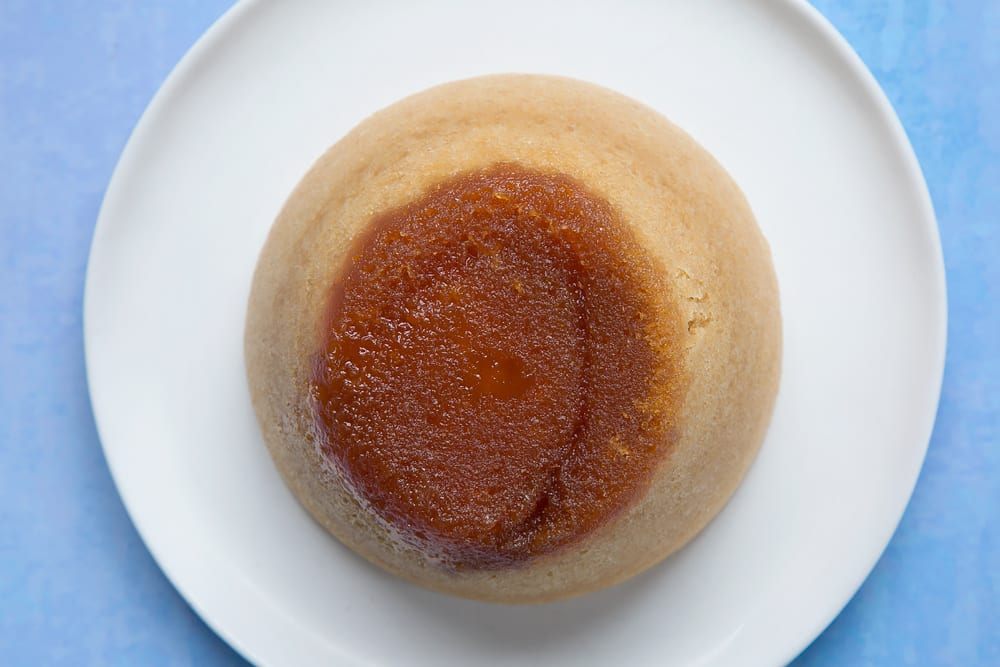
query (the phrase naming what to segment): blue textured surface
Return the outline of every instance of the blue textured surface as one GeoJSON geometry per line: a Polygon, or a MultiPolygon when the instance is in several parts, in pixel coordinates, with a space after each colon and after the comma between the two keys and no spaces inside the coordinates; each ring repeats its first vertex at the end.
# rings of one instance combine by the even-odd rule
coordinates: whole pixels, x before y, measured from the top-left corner
{"type": "MultiPolygon", "coordinates": [[[[5,664],[242,665],[242,661],[194,615],[156,567],[127,518],[104,463],[87,396],[82,349],[81,299],[88,247],[102,195],[130,131],[149,99],[183,53],[229,4],[227,0],[68,1],[57,3],[4,0],[0,6],[0,388],[0,661],[5,664]]],[[[926,174],[939,218],[947,269],[950,306],[949,351],[940,410],[926,465],[901,526],[872,575],[838,619],[799,659],[796,665],[1000,665],[1000,182],[1000,3],[995,0],[817,0],[814,4],[835,24],[871,68],[899,113],[926,174]]]]}

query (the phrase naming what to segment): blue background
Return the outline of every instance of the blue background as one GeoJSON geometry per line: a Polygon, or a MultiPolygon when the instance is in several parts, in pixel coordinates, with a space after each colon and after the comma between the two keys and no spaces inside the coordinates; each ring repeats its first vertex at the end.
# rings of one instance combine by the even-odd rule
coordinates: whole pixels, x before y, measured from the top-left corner
{"type": "MultiPolygon", "coordinates": [[[[164,78],[187,49],[231,3],[226,0],[113,0],[56,2],[3,0],[0,10],[0,659],[5,664],[227,665],[244,663],[197,618],[158,570],[129,521],[105,465],[88,401],[82,347],[82,290],[89,243],[104,190],[131,129],[164,78]]],[[[899,529],[877,567],[845,611],[799,659],[796,665],[1000,665],[1000,301],[1000,0],[816,0],[816,4],[867,62],[899,113],[927,177],[939,220],[947,269],[950,306],[949,347],[942,399],[926,465],[899,529]]]]}

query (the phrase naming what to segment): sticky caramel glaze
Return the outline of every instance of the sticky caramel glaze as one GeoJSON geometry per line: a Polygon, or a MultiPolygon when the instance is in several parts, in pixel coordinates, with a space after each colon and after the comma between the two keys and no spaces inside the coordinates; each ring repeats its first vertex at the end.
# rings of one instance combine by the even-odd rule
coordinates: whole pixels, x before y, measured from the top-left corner
{"type": "Polygon", "coordinates": [[[609,205],[571,178],[502,164],[444,182],[410,205],[376,216],[355,246],[350,260],[331,292],[323,340],[311,386],[324,455],[336,463],[357,494],[399,534],[457,568],[492,568],[512,565],[576,541],[608,521],[643,489],[669,446],[673,402],[669,355],[650,340],[651,292],[658,284],[653,264],[609,205]]]}

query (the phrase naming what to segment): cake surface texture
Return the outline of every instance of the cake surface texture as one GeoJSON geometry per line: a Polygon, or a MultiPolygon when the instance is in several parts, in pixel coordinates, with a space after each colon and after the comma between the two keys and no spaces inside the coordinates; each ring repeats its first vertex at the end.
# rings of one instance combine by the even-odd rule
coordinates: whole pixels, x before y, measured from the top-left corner
{"type": "Polygon", "coordinates": [[[253,277],[245,333],[245,357],[253,405],[270,454],[296,498],[323,527],[359,554],[392,573],[441,592],[500,602],[540,602],[574,596],[622,581],[680,549],[720,511],[748,469],[767,431],[780,376],[781,330],[778,291],[769,250],[742,192],[710,154],[660,114],[620,94],[581,81],[541,75],[494,75],[445,84],[402,100],[362,122],[321,157],[296,188],[273,225],[253,277]]]}

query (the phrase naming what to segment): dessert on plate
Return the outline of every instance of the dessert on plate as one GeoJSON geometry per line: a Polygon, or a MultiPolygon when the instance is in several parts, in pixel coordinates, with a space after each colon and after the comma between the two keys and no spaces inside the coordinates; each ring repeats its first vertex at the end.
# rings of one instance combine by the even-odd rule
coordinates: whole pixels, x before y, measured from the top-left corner
{"type": "Polygon", "coordinates": [[[292,492],[319,523],[350,548],[390,572],[444,593],[503,602],[537,602],[569,597],[619,582],[680,549],[716,515],[739,484],[765,436],[780,376],[781,328],[778,294],[769,248],[739,187],[711,155],[660,114],[618,93],[571,79],[533,75],[495,75],[446,84],[404,99],[365,120],[326,152],[297,186],[273,226],[254,274],[245,333],[246,364],[253,403],[267,447],[292,492]]]}

